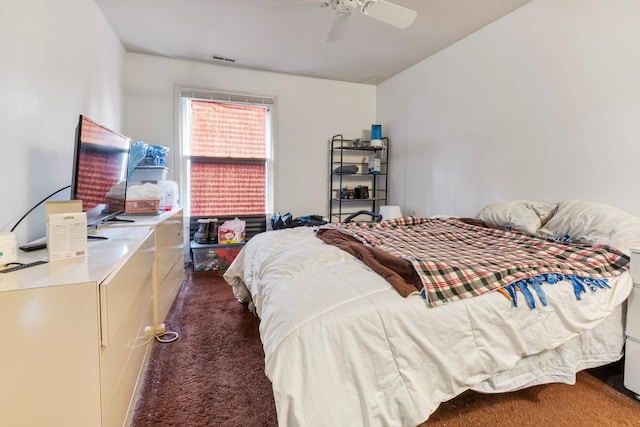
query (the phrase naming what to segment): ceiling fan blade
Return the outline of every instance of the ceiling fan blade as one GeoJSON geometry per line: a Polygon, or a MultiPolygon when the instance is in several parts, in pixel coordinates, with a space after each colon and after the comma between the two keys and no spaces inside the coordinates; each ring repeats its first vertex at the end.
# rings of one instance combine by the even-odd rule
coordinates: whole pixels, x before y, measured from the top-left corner
{"type": "Polygon", "coordinates": [[[331,27],[327,38],[327,42],[333,42],[338,41],[345,37],[347,30],[349,21],[350,13],[348,14],[341,14],[333,16],[331,27]]]}
{"type": "Polygon", "coordinates": [[[391,25],[400,28],[405,28],[413,23],[417,15],[416,11],[382,0],[378,0],[376,1],[364,1],[361,10],[363,14],[391,25]]]}
{"type": "Polygon", "coordinates": [[[313,1],[309,2],[290,5],[277,6],[268,8],[271,13],[292,12],[309,9],[320,8],[324,8],[328,7],[331,3],[330,1],[313,1]]]}

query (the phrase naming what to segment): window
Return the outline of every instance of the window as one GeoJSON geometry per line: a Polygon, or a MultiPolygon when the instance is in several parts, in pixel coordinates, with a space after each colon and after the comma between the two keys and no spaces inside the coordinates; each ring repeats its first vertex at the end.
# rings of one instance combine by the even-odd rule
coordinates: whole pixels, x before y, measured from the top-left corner
{"type": "Polygon", "coordinates": [[[264,215],[271,211],[271,127],[272,99],[203,92],[181,91],[182,115],[182,149],[187,182],[185,206],[188,216],[197,217],[264,215]]]}

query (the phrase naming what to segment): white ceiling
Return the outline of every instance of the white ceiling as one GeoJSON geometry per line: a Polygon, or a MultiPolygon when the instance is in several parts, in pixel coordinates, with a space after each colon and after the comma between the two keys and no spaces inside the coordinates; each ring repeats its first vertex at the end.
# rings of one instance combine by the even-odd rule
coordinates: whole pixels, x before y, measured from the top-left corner
{"type": "Polygon", "coordinates": [[[269,8],[303,3],[307,0],[97,0],[96,1],[127,51],[219,63],[232,66],[369,84],[377,84],[439,51],[525,4],[531,0],[388,0],[418,12],[417,17],[413,24],[402,30],[363,15],[357,9],[351,17],[347,37],[337,42],[325,42],[331,23],[331,11],[327,8],[312,8],[276,13],[269,8]],[[212,54],[237,60],[234,64],[211,60],[212,54]]]}

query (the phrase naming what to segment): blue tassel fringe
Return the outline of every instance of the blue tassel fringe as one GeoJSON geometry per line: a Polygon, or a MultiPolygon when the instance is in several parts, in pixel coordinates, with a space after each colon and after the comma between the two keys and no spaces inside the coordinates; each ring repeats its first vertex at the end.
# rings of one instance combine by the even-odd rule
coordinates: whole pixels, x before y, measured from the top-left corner
{"type": "Polygon", "coordinates": [[[505,288],[511,297],[514,307],[518,307],[517,294],[517,289],[522,293],[529,308],[534,309],[536,306],[534,297],[529,288],[530,285],[534,290],[540,302],[543,306],[547,306],[547,300],[541,285],[544,283],[553,284],[566,279],[572,283],[575,295],[577,300],[581,300],[582,293],[586,293],[587,287],[592,293],[599,289],[610,288],[606,278],[599,278],[579,277],[574,275],[552,274],[544,274],[532,278],[522,279],[506,286],[505,288]]]}

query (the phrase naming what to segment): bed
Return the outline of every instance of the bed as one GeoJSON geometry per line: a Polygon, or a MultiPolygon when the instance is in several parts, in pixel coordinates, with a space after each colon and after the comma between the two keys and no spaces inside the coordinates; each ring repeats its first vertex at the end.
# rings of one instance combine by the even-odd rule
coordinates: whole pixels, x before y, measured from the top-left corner
{"type": "MultiPolygon", "coordinates": [[[[260,334],[265,354],[265,373],[272,382],[279,426],[418,426],[442,403],[469,389],[487,393],[505,392],[550,382],[574,383],[577,371],[610,363],[622,358],[624,339],[624,303],[632,287],[627,261],[630,247],[640,246],[640,219],[607,204],[576,200],[563,201],[557,204],[520,200],[489,204],[476,217],[484,226],[466,222],[470,228],[504,230],[508,234],[555,242],[589,242],[618,254],[618,270],[608,275],[605,286],[588,288],[577,297],[575,284],[568,279],[542,284],[545,306],[533,291],[535,307],[530,307],[521,294],[517,306],[506,292],[494,289],[475,296],[459,295],[448,301],[431,301],[418,291],[403,296],[390,282],[352,254],[319,239],[314,228],[304,227],[267,232],[252,237],[224,275],[238,300],[247,303],[260,319],[260,334]]],[[[448,224],[462,222],[456,218],[436,218],[448,224]]]]}

